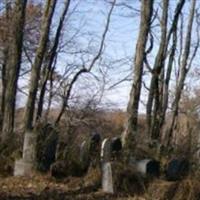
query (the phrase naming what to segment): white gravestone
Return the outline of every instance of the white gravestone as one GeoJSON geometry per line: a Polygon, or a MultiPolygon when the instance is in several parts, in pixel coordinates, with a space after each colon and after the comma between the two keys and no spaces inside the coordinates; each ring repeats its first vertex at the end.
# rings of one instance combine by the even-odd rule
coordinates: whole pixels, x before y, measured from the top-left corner
{"type": "Polygon", "coordinates": [[[36,135],[28,132],[28,133],[25,134],[24,139],[23,151],[23,155],[22,159],[17,160],[15,161],[14,172],[14,176],[26,176],[31,174],[34,168],[35,163],[36,159],[35,153],[36,141],[36,135]]]}
{"type": "Polygon", "coordinates": [[[113,184],[112,173],[112,169],[110,160],[111,154],[111,143],[109,139],[107,138],[103,140],[101,147],[101,153],[102,171],[102,188],[103,192],[109,193],[113,194],[114,193],[113,184]]]}
{"type": "Polygon", "coordinates": [[[113,194],[114,192],[113,186],[112,171],[111,163],[110,162],[106,162],[102,164],[102,186],[103,192],[109,193],[113,194]]]}
{"type": "Polygon", "coordinates": [[[109,138],[107,138],[103,140],[101,147],[101,161],[104,162],[110,161],[111,155],[111,143],[109,138]]]}

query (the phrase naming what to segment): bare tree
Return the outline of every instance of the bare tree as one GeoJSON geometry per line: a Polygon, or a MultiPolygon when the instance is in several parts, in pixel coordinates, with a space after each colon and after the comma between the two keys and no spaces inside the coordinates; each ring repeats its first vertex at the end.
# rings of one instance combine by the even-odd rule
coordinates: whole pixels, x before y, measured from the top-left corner
{"type": "Polygon", "coordinates": [[[149,92],[146,108],[147,130],[149,136],[153,139],[159,139],[160,137],[161,128],[163,124],[165,117],[166,112],[166,108],[168,105],[168,88],[171,75],[172,68],[176,47],[176,38],[175,34],[179,17],[185,2],[185,0],[180,0],[177,4],[170,28],[167,33],[168,11],[168,6],[169,2],[163,0],[162,10],[163,8],[163,14],[160,22],[161,26],[161,35],[159,47],[158,52],[156,56],[154,64],[153,69],[149,69],[152,75],[149,92]],[[164,81],[165,75],[165,61],[167,57],[167,51],[172,35],[173,37],[173,43],[171,52],[169,60],[166,78],[164,81]]]}
{"type": "Polygon", "coordinates": [[[8,140],[12,138],[13,134],[14,123],[15,105],[17,88],[17,84],[20,70],[21,63],[22,47],[23,35],[23,31],[25,16],[25,10],[27,1],[25,0],[17,0],[15,1],[14,10],[14,15],[12,18],[11,23],[12,25],[10,29],[10,34],[8,56],[6,65],[7,79],[5,95],[5,101],[4,105],[5,105],[4,111],[3,124],[2,131],[2,135],[1,139],[3,144],[6,144],[8,140]]]}
{"type": "Polygon", "coordinates": [[[46,86],[47,82],[49,79],[52,69],[54,60],[55,60],[56,55],[59,42],[59,40],[61,33],[63,25],[65,18],[66,15],[69,8],[70,2],[70,0],[66,0],[65,3],[62,15],[61,15],[58,27],[57,28],[56,34],[53,45],[52,49],[51,49],[49,54],[50,54],[48,58],[49,60],[47,66],[45,66],[45,73],[42,84],[39,98],[38,107],[36,116],[36,120],[37,120],[41,117],[43,109],[44,99],[46,90],[46,86]]]}
{"type": "Polygon", "coordinates": [[[188,61],[191,50],[191,44],[192,30],[195,12],[196,0],[193,0],[192,2],[189,19],[188,21],[187,30],[184,47],[182,59],[181,61],[180,72],[178,79],[178,84],[176,88],[175,94],[175,98],[172,107],[172,113],[173,111],[171,123],[169,131],[169,135],[167,141],[168,146],[170,144],[176,118],[178,115],[179,102],[181,97],[182,91],[183,90],[186,77],[187,74],[192,64],[192,62],[196,54],[197,50],[199,46],[199,41],[198,41],[193,53],[193,54],[190,59],[188,61]]]}
{"type": "Polygon", "coordinates": [[[55,121],[55,124],[58,124],[61,118],[64,113],[67,106],[68,106],[68,102],[74,85],[77,81],[81,74],[82,75],[84,73],[89,73],[92,69],[98,60],[101,56],[103,49],[107,33],[109,29],[110,22],[112,13],[115,6],[116,0],[113,0],[112,4],[107,17],[107,20],[104,31],[103,32],[99,48],[96,55],[94,57],[90,63],[89,66],[85,66],[85,64],[83,64],[82,68],[75,74],[69,84],[67,84],[65,91],[65,93],[62,100],[62,106],[60,111],[55,121]]]}
{"type": "Polygon", "coordinates": [[[148,127],[147,129],[152,137],[152,138],[156,138],[158,137],[157,124],[157,115],[159,107],[161,95],[159,95],[159,76],[164,67],[165,63],[165,57],[167,38],[167,31],[168,13],[168,9],[169,1],[167,0],[163,0],[163,4],[162,8],[163,12],[162,14],[162,18],[160,22],[161,28],[161,40],[158,51],[157,56],[156,55],[154,66],[152,72],[152,77],[150,85],[150,89],[148,98],[147,107],[147,123],[148,127]],[[151,113],[153,100],[154,98],[154,117],[153,126],[152,124],[151,113]]]}
{"type": "Polygon", "coordinates": [[[38,87],[38,83],[40,78],[40,72],[42,64],[46,49],[49,36],[50,27],[54,10],[55,10],[56,0],[46,0],[45,10],[44,10],[42,22],[40,39],[35,58],[34,62],[32,66],[31,74],[30,83],[29,93],[27,102],[26,107],[24,119],[25,129],[27,130],[32,129],[33,118],[34,116],[35,104],[38,87]]]}
{"type": "Polygon", "coordinates": [[[8,47],[9,41],[8,43],[9,35],[9,31],[10,17],[11,7],[9,3],[7,1],[6,4],[6,14],[3,16],[1,17],[3,18],[2,21],[4,20],[5,22],[6,20],[7,24],[1,27],[5,27],[1,30],[1,35],[3,43],[2,46],[3,46],[3,50],[2,55],[3,53],[2,70],[2,85],[1,102],[1,110],[0,125],[0,129],[2,129],[3,117],[4,117],[5,101],[5,94],[6,90],[7,78],[6,66],[8,58],[8,47]]]}
{"type": "Polygon", "coordinates": [[[142,0],[141,5],[141,18],[140,25],[139,34],[137,42],[135,57],[134,62],[133,83],[130,95],[130,97],[127,110],[128,114],[128,118],[127,127],[124,133],[123,134],[123,143],[127,145],[128,148],[131,148],[134,144],[133,139],[134,141],[134,137],[137,132],[138,112],[139,102],[141,90],[142,79],[143,69],[143,65],[145,57],[145,50],[149,32],[150,30],[151,19],[153,11],[153,0],[149,0],[149,1],[142,0]]]}

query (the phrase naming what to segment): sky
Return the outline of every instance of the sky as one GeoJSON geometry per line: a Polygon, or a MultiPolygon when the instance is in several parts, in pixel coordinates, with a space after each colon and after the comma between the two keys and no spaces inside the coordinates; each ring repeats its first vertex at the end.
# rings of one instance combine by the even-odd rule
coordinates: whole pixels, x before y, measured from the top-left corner
{"type": "MultiPolygon", "coordinates": [[[[102,107],[114,109],[121,109],[126,110],[130,92],[133,67],[133,63],[140,21],[140,0],[117,0],[117,5],[114,9],[111,19],[109,30],[107,34],[102,56],[100,60],[95,65],[90,74],[81,76],[76,83],[72,93],[72,100],[78,97],[77,102],[95,97],[102,107]],[[129,80],[123,82],[115,87],[111,87],[125,77],[129,80]]],[[[103,0],[75,0],[71,3],[69,12],[64,27],[62,41],[67,44],[63,47],[62,47],[57,60],[57,71],[60,75],[64,75],[68,69],[69,73],[65,76],[70,79],[74,73],[73,71],[75,67],[80,66],[83,62],[88,66],[98,49],[105,25],[108,12],[111,5],[103,0]],[[77,37],[73,38],[74,34],[77,37]],[[73,53],[75,52],[82,52],[80,53],[73,53]]],[[[158,20],[155,19],[153,33],[155,38],[154,49],[149,56],[149,61],[152,66],[158,49],[160,30],[158,20]]],[[[64,0],[58,0],[52,27],[52,36],[58,23],[59,16],[60,16],[64,0]]],[[[145,106],[143,103],[147,98],[148,91],[143,88],[140,106],[140,112],[145,112],[145,106]]],[[[184,7],[184,23],[186,23],[188,18],[188,9],[190,5],[190,1],[188,1],[184,7]]],[[[170,0],[170,17],[172,18],[177,1],[173,0],[170,0]]],[[[18,106],[24,106],[26,98],[23,94],[20,93],[18,99],[18,106]]],[[[155,1],[154,9],[158,9],[158,15],[161,16],[160,1],[155,1]]],[[[20,82],[21,85],[27,85],[28,76],[26,79],[20,82]]],[[[149,76],[144,76],[147,86],[149,85],[149,76]]],[[[54,106],[60,106],[60,101],[54,100],[54,106]]],[[[198,66],[198,56],[194,62],[194,66],[198,66]]],[[[191,81],[189,76],[187,80],[188,84],[191,81]]],[[[54,90],[60,90],[59,87],[54,90]]],[[[196,84],[198,83],[198,77],[197,79],[196,84]]],[[[194,42],[196,38],[194,35],[194,42]]]]}

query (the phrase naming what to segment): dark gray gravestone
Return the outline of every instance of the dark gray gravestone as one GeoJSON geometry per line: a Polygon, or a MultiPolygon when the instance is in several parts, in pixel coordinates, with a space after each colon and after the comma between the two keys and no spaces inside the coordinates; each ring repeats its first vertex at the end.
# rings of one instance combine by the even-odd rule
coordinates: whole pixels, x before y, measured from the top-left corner
{"type": "Polygon", "coordinates": [[[58,141],[58,135],[57,133],[52,126],[48,124],[49,125],[44,126],[38,133],[37,140],[36,149],[36,153],[37,169],[41,171],[45,172],[49,170],[52,163],[54,163],[56,154],[56,150],[58,141]]]}
{"type": "Polygon", "coordinates": [[[93,143],[97,145],[101,142],[101,135],[99,133],[95,132],[94,131],[91,135],[91,143],[93,143]]]}
{"type": "Polygon", "coordinates": [[[177,159],[172,159],[168,164],[166,171],[166,176],[169,181],[175,181],[179,180],[183,178],[189,174],[189,169],[190,165],[188,160],[184,158],[175,158],[177,159]]]}
{"type": "Polygon", "coordinates": [[[90,143],[89,145],[88,141],[85,140],[81,143],[80,148],[80,163],[83,169],[87,170],[88,166],[89,168],[90,162],[90,143]]]}
{"type": "Polygon", "coordinates": [[[115,137],[111,139],[111,150],[112,152],[116,152],[116,153],[121,151],[122,149],[122,142],[120,137],[115,137]]]}

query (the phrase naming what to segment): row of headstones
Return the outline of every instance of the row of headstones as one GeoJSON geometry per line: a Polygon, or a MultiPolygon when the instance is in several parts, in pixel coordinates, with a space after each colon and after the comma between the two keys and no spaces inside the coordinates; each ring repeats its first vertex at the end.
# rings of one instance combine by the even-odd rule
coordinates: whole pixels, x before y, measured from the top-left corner
{"type": "MultiPolygon", "coordinates": [[[[104,139],[102,143],[100,144],[101,140],[100,134],[96,133],[91,135],[90,142],[91,142],[90,147],[95,148],[96,146],[101,145],[101,149],[100,156],[101,160],[102,176],[102,187],[104,192],[112,193],[114,192],[112,172],[111,158],[113,154],[120,155],[122,148],[122,143],[120,137],[115,137],[110,139],[108,138],[104,139]]],[[[30,174],[34,167],[35,161],[35,157],[36,135],[29,133],[25,134],[23,150],[23,155],[22,159],[16,161],[15,163],[14,176],[25,176],[30,174]]],[[[130,163],[129,161],[130,166],[134,166],[134,170],[135,169],[143,176],[149,175],[158,177],[160,173],[160,164],[158,161],[151,159],[135,160],[134,158],[130,158],[130,163]]],[[[174,159],[169,162],[166,171],[166,175],[168,180],[177,180],[181,177],[187,174],[189,170],[189,162],[184,159],[174,159]]],[[[88,162],[86,158],[89,156],[88,146],[87,141],[83,141],[83,142],[80,146],[80,162],[88,162]]]]}
{"type": "MultiPolygon", "coordinates": [[[[38,137],[37,135],[31,132],[27,132],[24,137],[24,142],[22,156],[23,154],[22,159],[17,160],[15,161],[14,172],[14,176],[25,176],[30,175],[32,171],[34,171],[38,158],[35,157],[39,157],[38,156],[36,152],[37,141],[38,137]]],[[[90,166],[88,165],[90,154],[98,149],[97,146],[100,146],[101,138],[100,134],[93,132],[95,133],[92,133],[89,139],[83,141],[79,147],[80,151],[80,155],[79,160],[81,165],[90,166]]],[[[55,162],[56,158],[56,154],[57,138],[53,137],[52,137],[49,143],[46,144],[44,152],[40,153],[39,158],[40,156],[40,161],[44,167],[41,167],[47,171],[49,170],[51,165],[55,162]]],[[[46,139],[48,139],[48,141],[50,136],[52,135],[48,135],[46,139]]],[[[42,139],[44,139],[43,143],[46,143],[44,138],[42,139]]]]}
{"type": "MultiPolygon", "coordinates": [[[[114,138],[110,140],[110,139],[107,138],[103,140],[101,147],[101,154],[102,176],[102,190],[107,193],[114,193],[114,188],[113,177],[111,161],[111,154],[114,152],[119,153],[122,149],[122,144],[120,138],[114,138]]],[[[159,177],[160,175],[160,162],[153,159],[149,159],[137,160],[134,157],[130,158],[129,165],[133,167],[136,171],[139,174],[143,177],[149,176],[154,177],[159,177]]],[[[168,181],[176,181],[181,179],[186,176],[189,172],[189,162],[187,159],[183,158],[179,158],[171,159],[166,167],[165,174],[168,181]]]]}

